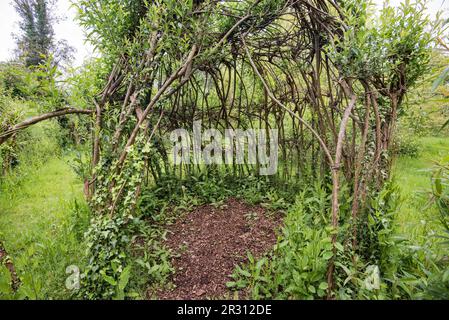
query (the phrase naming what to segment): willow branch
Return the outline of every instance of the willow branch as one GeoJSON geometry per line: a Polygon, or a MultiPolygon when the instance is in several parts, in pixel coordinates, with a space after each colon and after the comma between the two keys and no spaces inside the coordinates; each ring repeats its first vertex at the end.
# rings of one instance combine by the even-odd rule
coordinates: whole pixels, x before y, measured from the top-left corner
{"type": "Polygon", "coordinates": [[[40,115],[32,117],[20,123],[15,125],[4,132],[0,134],[0,145],[7,141],[14,134],[19,131],[27,128],[42,121],[70,114],[83,114],[90,115],[95,111],[87,109],[64,108],[55,111],[40,115]]]}
{"type": "Polygon", "coordinates": [[[321,137],[318,133],[309,123],[292,111],[276,98],[272,92],[264,79],[257,68],[251,56],[245,41],[244,37],[242,37],[242,42],[244,46],[248,59],[254,71],[261,81],[269,96],[275,103],[285,110],[292,116],[298,119],[304,126],[310,130],[312,134],[316,137],[319,142],[322,149],[332,167],[334,165],[334,161],[329,150],[327,146],[321,137]]]}

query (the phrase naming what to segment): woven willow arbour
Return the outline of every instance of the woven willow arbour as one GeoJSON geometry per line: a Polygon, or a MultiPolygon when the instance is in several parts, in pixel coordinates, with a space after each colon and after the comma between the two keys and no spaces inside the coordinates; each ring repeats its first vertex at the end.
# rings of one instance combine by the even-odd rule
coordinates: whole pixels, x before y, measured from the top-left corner
{"type": "MultiPolygon", "coordinates": [[[[302,0],[188,1],[124,1],[119,2],[129,11],[128,21],[122,23],[117,13],[117,25],[107,21],[92,31],[99,47],[109,58],[113,66],[103,91],[95,100],[92,154],[92,177],[88,182],[92,207],[97,215],[125,221],[133,214],[147,171],[155,178],[167,172],[181,174],[204,168],[187,165],[178,170],[169,165],[164,135],[175,128],[191,128],[194,121],[201,120],[204,125],[221,130],[227,128],[279,128],[280,178],[287,180],[300,179],[308,172],[315,174],[316,178],[332,181],[332,200],[331,225],[336,229],[339,224],[339,191],[342,178],[352,190],[352,216],[356,219],[369,188],[379,189],[389,172],[389,163],[383,155],[389,151],[398,109],[406,90],[405,61],[389,83],[379,75],[348,74],[341,63],[333,60],[334,55],[344,48],[338,46],[347,31],[345,11],[335,0],[302,0]]],[[[83,22],[89,26],[102,20],[109,0],[95,1],[81,1],[80,8],[84,11],[83,22]]],[[[237,165],[232,168],[234,174],[249,175],[256,171],[251,165],[237,165]]],[[[24,122],[0,135],[2,141],[29,124],[24,122]]],[[[333,261],[328,272],[329,291],[332,287],[333,261]]],[[[59,112],[78,113],[77,109],[67,109],[59,112]]],[[[356,246],[355,223],[352,238],[356,246]]]]}

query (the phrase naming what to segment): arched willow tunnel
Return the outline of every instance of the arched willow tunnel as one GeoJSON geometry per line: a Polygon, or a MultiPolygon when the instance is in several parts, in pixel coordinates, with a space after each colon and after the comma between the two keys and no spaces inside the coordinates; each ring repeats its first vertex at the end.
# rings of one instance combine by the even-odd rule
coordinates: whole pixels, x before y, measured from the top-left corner
{"type": "MultiPolygon", "coordinates": [[[[328,223],[335,230],[332,240],[335,246],[338,236],[350,243],[353,250],[357,250],[358,220],[371,193],[381,189],[390,172],[390,151],[396,122],[404,96],[426,67],[429,56],[427,44],[429,40],[422,24],[416,22],[424,19],[418,7],[386,12],[378,24],[366,22],[366,4],[362,1],[306,0],[180,1],[81,0],[78,5],[82,24],[90,30],[90,38],[110,63],[110,74],[100,95],[94,98],[92,110],[62,110],[63,113],[92,113],[92,173],[88,182],[89,198],[95,218],[87,236],[91,240],[89,268],[86,272],[86,292],[111,290],[111,284],[103,281],[99,271],[108,269],[111,264],[125,264],[126,258],[119,254],[120,241],[112,241],[119,230],[124,229],[133,215],[143,185],[149,176],[155,180],[167,174],[181,176],[191,172],[212,170],[213,167],[186,164],[175,166],[169,163],[169,145],[163,141],[168,133],[177,128],[193,129],[193,122],[200,121],[206,127],[224,132],[225,128],[251,129],[278,129],[279,165],[275,178],[289,183],[313,172],[315,179],[329,182],[332,197],[328,223]],[[340,190],[343,183],[351,192],[349,215],[340,216],[340,190]],[[343,233],[338,229],[343,219],[351,219],[353,227],[343,233]]],[[[244,176],[257,174],[257,166],[233,162],[226,169],[235,175],[244,176]]],[[[332,298],[334,262],[331,258],[328,269],[328,297],[332,298]]],[[[27,125],[20,124],[1,134],[3,140],[27,125]]]]}

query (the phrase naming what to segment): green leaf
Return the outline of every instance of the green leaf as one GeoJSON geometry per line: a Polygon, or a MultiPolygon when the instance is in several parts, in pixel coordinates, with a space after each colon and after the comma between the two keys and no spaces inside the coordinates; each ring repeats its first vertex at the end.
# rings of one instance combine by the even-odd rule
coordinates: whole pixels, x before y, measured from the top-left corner
{"type": "Polygon", "coordinates": [[[328,289],[328,284],[325,282],[321,282],[319,286],[319,289],[324,290],[328,289]]]}
{"type": "Polygon", "coordinates": [[[442,193],[443,187],[442,189],[442,184],[440,172],[435,175],[434,181],[435,191],[436,196],[440,197],[442,193]]]}
{"type": "Polygon", "coordinates": [[[322,257],[324,258],[322,259],[328,260],[332,258],[333,257],[333,253],[331,252],[325,252],[322,257]]]}
{"type": "Polygon", "coordinates": [[[447,282],[449,279],[449,269],[445,271],[442,278],[443,282],[447,282]]]}
{"type": "Polygon", "coordinates": [[[335,248],[336,247],[338,251],[343,252],[344,250],[344,248],[342,244],[338,242],[336,242],[335,244],[335,248]]]}
{"type": "Polygon", "coordinates": [[[432,87],[432,91],[435,91],[443,82],[447,80],[449,73],[449,67],[447,67],[434,82],[432,87]]]}
{"type": "Polygon", "coordinates": [[[104,280],[113,286],[116,286],[117,284],[116,280],[112,277],[108,275],[103,272],[101,273],[104,280]]]}
{"type": "Polygon", "coordinates": [[[263,258],[257,262],[256,267],[257,270],[260,270],[264,264],[265,264],[266,260],[267,259],[263,258]]]}
{"type": "Polygon", "coordinates": [[[123,271],[121,275],[120,276],[119,282],[118,286],[119,290],[124,290],[128,284],[130,277],[131,266],[127,266],[123,271]]]}
{"type": "Polygon", "coordinates": [[[241,275],[248,277],[251,277],[251,274],[247,271],[243,269],[240,268],[238,271],[241,275]]]}

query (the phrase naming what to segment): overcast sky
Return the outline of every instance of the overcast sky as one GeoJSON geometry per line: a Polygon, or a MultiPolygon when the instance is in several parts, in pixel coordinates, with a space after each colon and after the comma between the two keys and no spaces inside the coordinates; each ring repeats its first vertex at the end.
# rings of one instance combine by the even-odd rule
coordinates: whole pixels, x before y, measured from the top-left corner
{"type": "MultiPolygon", "coordinates": [[[[76,48],[75,61],[75,65],[81,65],[84,59],[92,55],[93,51],[92,47],[84,42],[84,33],[81,27],[78,26],[75,20],[76,10],[70,6],[71,2],[77,0],[57,0],[57,15],[64,19],[54,27],[57,39],[66,39],[70,45],[76,48]]],[[[18,17],[12,5],[12,0],[0,0],[0,61],[6,61],[12,57],[15,44],[12,34],[17,31],[18,25],[17,26],[18,17]]],[[[438,10],[446,10],[449,16],[449,0],[428,0],[428,11],[433,17],[438,10]]],[[[399,4],[402,0],[390,0],[391,4],[395,5],[399,4]]],[[[382,4],[384,0],[373,0],[378,4],[382,4]]]]}
{"type": "MultiPolygon", "coordinates": [[[[68,43],[76,49],[75,58],[75,65],[81,65],[84,59],[92,55],[93,50],[91,46],[85,43],[84,38],[85,40],[83,29],[79,27],[75,20],[76,14],[76,9],[71,6],[72,0],[56,0],[57,12],[57,16],[61,18],[59,23],[54,26],[55,33],[57,39],[64,39],[68,41],[68,43]]],[[[0,61],[5,61],[9,59],[13,56],[13,52],[15,48],[15,41],[12,34],[18,32],[18,16],[12,4],[12,0],[0,0],[0,61]]]]}

